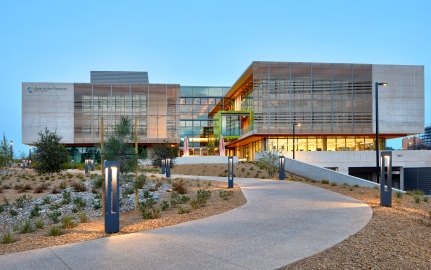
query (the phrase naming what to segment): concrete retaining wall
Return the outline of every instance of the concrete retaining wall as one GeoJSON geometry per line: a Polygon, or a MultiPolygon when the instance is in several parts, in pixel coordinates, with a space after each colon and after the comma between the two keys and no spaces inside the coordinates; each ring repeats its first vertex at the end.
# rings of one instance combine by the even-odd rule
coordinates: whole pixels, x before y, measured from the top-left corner
{"type": "Polygon", "coordinates": [[[379,187],[380,185],[374,182],[373,182],[359,178],[320,167],[319,167],[288,158],[286,158],[285,169],[290,172],[294,174],[314,180],[318,181],[325,180],[336,183],[339,185],[346,183],[350,185],[357,185],[363,187],[368,187],[370,188],[379,187]]]}
{"type": "MultiPolygon", "coordinates": [[[[228,160],[228,156],[190,156],[188,157],[177,157],[175,160],[175,164],[181,165],[188,164],[227,164],[228,160]]],[[[234,155],[234,163],[238,163],[238,157],[234,155]]]]}

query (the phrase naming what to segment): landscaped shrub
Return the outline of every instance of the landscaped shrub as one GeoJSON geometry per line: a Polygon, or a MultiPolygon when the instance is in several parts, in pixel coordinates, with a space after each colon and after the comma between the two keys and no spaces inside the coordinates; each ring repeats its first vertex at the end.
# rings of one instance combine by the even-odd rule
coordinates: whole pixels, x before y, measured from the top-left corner
{"type": "Polygon", "coordinates": [[[50,212],[47,215],[55,225],[57,223],[59,222],[59,218],[61,215],[61,214],[58,210],[54,210],[50,212]]]}
{"type": "Polygon", "coordinates": [[[84,208],[86,206],[86,202],[81,198],[83,197],[78,197],[80,196],[76,197],[75,197],[73,201],[76,207],[80,209],[84,208]]]}
{"type": "Polygon", "coordinates": [[[51,236],[59,236],[63,234],[62,228],[59,226],[51,226],[48,232],[48,235],[51,236]]]}
{"type": "Polygon", "coordinates": [[[50,204],[51,200],[51,197],[49,196],[47,196],[43,198],[42,201],[42,205],[50,204]]]}
{"type": "Polygon", "coordinates": [[[2,233],[1,242],[3,244],[10,244],[14,242],[15,242],[15,240],[12,233],[8,232],[7,232],[3,234],[2,233]]]}
{"type": "Polygon", "coordinates": [[[60,183],[59,188],[60,189],[62,190],[67,188],[67,183],[63,181],[63,182],[60,183]]]}
{"type": "Polygon", "coordinates": [[[150,198],[143,202],[138,206],[144,219],[152,219],[159,218],[160,216],[160,210],[154,207],[154,206],[156,202],[153,198],[150,198]]]}
{"type": "Polygon", "coordinates": [[[179,194],[177,192],[173,191],[171,194],[171,196],[170,203],[172,207],[175,207],[176,205],[181,203],[181,198],[179,194]]]}
{"type": "Polygon", "coordinates": [[[398,191],[397,193],[396,191],[396,197],[398,198],[402,198],[402,192],[398,191]]]}
{"type": "Polygon", "coordinates": [[[142,174],[140,175],[135,179],[134,184],[134,188],[137,189],[142,189],[144,186],[146,182],[146,175],[142,174]]]}
{"type": "Polygon", "coordinates": [[[48,184],[44,184],[46,183],[42,184],[38,186],[34,189],[34,193],[42,193],[48,189],[48,184]]]}
{"type": "Polygon", "coordinates": [[[12,209],[11,209],[9,211],[10,216],[13,217],[18,215],[18,212],[16,210],[12,209]]]}
{"type": "Polygon", "coordinates": [[[428,202],[428,197],[426,196],[424,196],[423,199],[424,202],[428,202]]]}
{"type": "Polygon", "coordinates": [[[330,182],[332,183],[329,185],[333,186],[337,186],[338,184],[334,182],[330,182]]]}
{"type": "Polygon", "coordinates": [[[40,212],[41,208],[40,210],[39,204],[35,204],[31,210],[30,213],[30,218],[38,217],[40,216],[40,212]]]}
{"type": "Polygon", "coordinates": [[[62,204],[65,205],[70,204],[71,202],[71,193],[65,190],[64,190],[62,194],[63,198],[62,196],[62,204]]]}
{"type": "Polygon", "coordinates": [[[79,216],[80,223],[84,223],[88,222],[88,218],[85,212],[81,212],[79,216]]]}
{"type": "Polygon", "coordinates": [[[37,229],[41,229],[44,228],[44,224],[45,225],[42,219],[38,218],[35,222],[35,226],[37,229]]]}
{"type": "Polygon", "coordinates": [[[168,210],[170,206],[169,202],[165,201],[164,200],[161,204],[161,210],[164,211],[168,210]]]}
{"type": "Polygon", "coordinates": [[[220,190],[219,193],[219,197],[224,200],[229,200],[230,197],[233,196],[233,191],[231,190],[220,190]]]}
{"type": "Polygon", "coordinates": [[[26,220],[22,225],[19,232],[22,234],[30,233],[34,231],[33,227],[30,221],[28,220],[26,220]]]}
{"type": "Polygon", "coordinates": [[[62,225],[64,229],[68,229],[72,228],[76,226],[74,222],[73,223],[73,218],[70,216],[64,216],[62,220],[63,225],[62,225]]]}
{"type": "Polygon", "coordinates": [[[178,214],[181,214],[190,213],[191,210],[189,208],[185,207],[179,206],[177,210],[178,214]]]}
{"type": "Polygon", "coordinates": [[[87,191],[87,189],[84,183],[78,182],[74,182],[70,184],[72,185],[71,186],[75,192],[83,192],[87,191]]]}
{"type": "Polygon", "coordinates": [[[99,198],[96,198],[92,200],[92,205],[94,210],[96,210],[101,209],[102,206],[101,201],[99,198]]]}
{"type": "Polygon", "coordinates": [[[97,190],[101,189],[103,184],[103,180],[102,177],[98,176],[96,176],[92,182],[92,185],[93,189],[97,190]]]}
{"type": "Polygon", "coordinates": [[[16,198],[15,203],[18,209],[19,208],[23,208],[25,204],[29,202],[32,198],[31,196],[23,195],[19,196],[21,197],[16,198]]]}
{"type": "Polygon", "coordinates": [[[172,185],[172,190],[178,192],[180,194],[186,194],[187,192],[186,184],[184,180],[182,179],[178,180],[180,181],[175,181],[172,185]]]}
{"type": "Polygon", "coordinates": [[[182,195],[180,201],[181,204],[184,204],[188,202],[189,200],[190,202],[190,197],[185,195],[182,195]]]}
{"type": "Polygon", "coordinates": [[[420,202],[420,196],[416,195],[414,195],[414,199],[415,203],[419,204],[420,202]]]}
{"type": "Polygon", "coordinates": [[[322,182],[320,183],[325,184],[329,184],[329,180],[324,179],[320,181],[322,182]]]}
{"type": "Polygon", "coordinates": [[[193,199],[190,203],[193,209],[198,209],[198,208],[206,206],[207,201],[210,197],[211,195],[211,191],[201,189],[197,191],[197,197],[193,199]]]}
{"type": "Polygon", "coordinates": [[[51,190],[51,194],[57,194],[61,192],[59,188],[58,187],[55,187],[51,190]]]}

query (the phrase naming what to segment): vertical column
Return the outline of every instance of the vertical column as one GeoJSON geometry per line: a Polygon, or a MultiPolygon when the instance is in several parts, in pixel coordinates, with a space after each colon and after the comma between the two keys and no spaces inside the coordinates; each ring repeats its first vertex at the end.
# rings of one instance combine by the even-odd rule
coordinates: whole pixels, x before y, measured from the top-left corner
{"type": "Polygon", "coordinates": [[[105,217],[105,233],[114,233],[119,232],[119,211],[120,213],[119,204],[119,169],[120,169],[118,161],[105,161],[105,188],[105,199],[104,203],[105,217]]]}
{"type": "Polygon", "coordinates": [[[381,167],[380,190],[380,202],[381,206],[386,206],[391,207],[392,201],[392,152],[390,151],[381,151],[380,158],[381,167]]]}
{"type": "Polygon", "coordinates": [[[228,188],[233,188],[234,172],[233,156],[228,156],[228,188]]]}

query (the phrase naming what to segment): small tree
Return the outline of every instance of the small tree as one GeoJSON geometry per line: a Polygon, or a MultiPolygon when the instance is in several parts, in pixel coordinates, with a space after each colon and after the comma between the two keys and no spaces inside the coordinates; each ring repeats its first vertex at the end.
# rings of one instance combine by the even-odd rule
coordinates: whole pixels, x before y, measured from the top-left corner
{"type": "Polygon", "coordinates": [[[68,152],[65,147],[61,143],[62,137],[56,134],[56,132],[52,132],[45,128],[45,130],[38,132],[39,138],[35,145],[34,160],[35,160],[34,167],[38,172],[45,173],[51,173],[60,172],[62,168],[62,165],[68,161],[68,152]]]}
{"type": "Polygon", "coordinates": [[[271,152],[267,151],[263,151],[255,154],[258,158],[256,164],[259,168],[267,170],[269,175],[272,177],[277,171],[278,169],[279,155],[280,157],[281,153],[274,151],[271,152]]]}
{"type": "Polygon", "coordinates": [[[105,150],[105,160],[116,160],[120,162],[120,169],[122,173],[132,172],[137,165],[137,157],[131,143],[133,140],[133,131],[130,119],[128,117],[122,116],[119,123],[115,127],[114,131],[110,134],[104,146],[105,150]]]}
{"type": "Polygon", "coordinates": [[[171,147],[166,141],[162,144],[159,144],[155,145],[151,154],[151,158],[153,166],[160,167],[161,167],[161,160],[163,159],[170,158],[171,160],[171,166],[172,168],[174,164],[174,160],[178,155],[178,147],[171,147]]]}
{"type": "Polygon", "coordinates": [[[11,147],[7,140],[4,133],[3,132],[3,137],[1,142],[0,145],[0,167],[5,167],[11,160],[11,147]]]}

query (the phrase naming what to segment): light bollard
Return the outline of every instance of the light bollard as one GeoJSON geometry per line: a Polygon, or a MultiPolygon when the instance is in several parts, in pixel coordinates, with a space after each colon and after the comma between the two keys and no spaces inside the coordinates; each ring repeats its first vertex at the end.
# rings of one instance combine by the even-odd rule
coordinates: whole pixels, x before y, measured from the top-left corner
{"type": "Polygon", "coordinates": [[[234,174],[234,169],[233,156],[228,156],[228,188],[233,188],[234,174]]]}
{"type": "Polygon", "coordinates": [[[161,161],[161,169],[160,174],[165,174],[166,161],[167,160],[163,159],[161,161]]]}
{"type": "Polygon", "coordinates": [[[85,175],[88,175],[89,173],[89,159],[85,159],[85,165],[84,169],[85,171],[85,175]]]}
{"type": "Polygon", "coordinates": [[[166,177],[169,178],[171,177],[171,169],[170,171],[171,164],[171,160],[170,158],[166,158],[165,163],[165,169],[166,177]]]}
{"type": "Polygon", "coordinates": [[[285,157],[283,156],[279,156],[279,180],[284,180],[285,178],[285,157]]]}
{"type": "Polygon", "coordinates": [[[391,207],[392,203],[392,152],[390,151],[381,151],[380,158],[381,166],[380,189],[380,202],[381,206],[384,206],[391,207]]]}
{"type": "Polygon", "coordinates": [[[120,163],[117,161],[104,161],[105,171],[105,198],[104,202],[105,220],[105,233],[114,233],[119,232],[119,211],[120,213],[119,204],[119,175],[120,163]]]}

